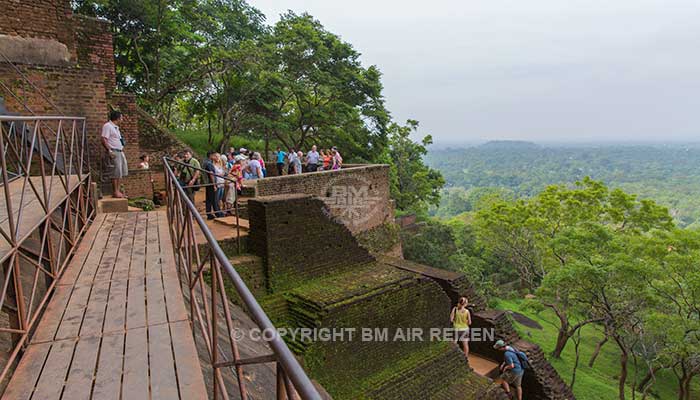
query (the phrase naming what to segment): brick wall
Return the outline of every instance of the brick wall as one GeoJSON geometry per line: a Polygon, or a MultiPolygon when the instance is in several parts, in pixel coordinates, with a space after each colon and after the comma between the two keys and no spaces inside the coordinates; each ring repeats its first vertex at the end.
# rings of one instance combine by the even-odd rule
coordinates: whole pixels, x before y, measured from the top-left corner
{"type": "Polygon", "coordinates": [[[331,215],[339,219],[354,233],[362,232],[390,221],[393,217],[393,207],[390,199],[389,178],[389,167],[385,165],[369,165],[332,171],[326,171],[261,179],[256,182],[256,196],[266,196],[284,194],[301,193],[317,196],[326,202],[331,215]],[[359,192],[361,195],[352,195],[359,192]]]}
{"type": "Polygon", "coordinates": [[[75,55],[75,39],[72,27],[73,22],[71,6],[69,0],[36,0],[30,1],[8,0],[0,0],[0,34],[55,40],[67,46],[71,54],[75,55]]]}
{"type": "Polygon", "coordinates": [[[79,65],[89,65],[91,69],[101,72],[104,78],[104,86],[108,94],[114,92],[116,85],[116,81],[113,46],[113,40],[111,30],[111,24],[105,20],[79,15],[75,15],[77,48],[77,61],[79,65]]]}
{"type": "Polygon", "coordinates": [[[262,257],[266,265],[271,290],[275,291],[293,286],[297,283],[311,278],[333,273],[356,264],[369,262],[374,260],[365,249],[361,248],[351,233],[343,224],[332,223],[327,214],[325,204],[317,198],[307,195],[294,194],[260,197],[248,201],[248,209],[250,223],[249,242],[251,251],[262,257]]]}
{"type": "Polygon", "coordinates": [[[157,191],[161,191],[165,189],[165,180],[162,168],[152,168],[149,170],[130,169],[129,176],[123,182],[126,195],[131,198],[142,197],[149,199],[153,199],[153,187],[157,191]]]}

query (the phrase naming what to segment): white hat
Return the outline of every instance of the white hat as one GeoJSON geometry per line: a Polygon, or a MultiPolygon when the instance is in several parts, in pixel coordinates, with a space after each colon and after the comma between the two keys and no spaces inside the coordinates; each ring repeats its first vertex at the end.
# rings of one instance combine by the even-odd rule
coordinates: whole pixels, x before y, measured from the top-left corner
{"type": "Polygon", "coordinates": [[[239,149],[239,152],[247,152],[247,149],[242,147],[242,148],[239,149]]]}

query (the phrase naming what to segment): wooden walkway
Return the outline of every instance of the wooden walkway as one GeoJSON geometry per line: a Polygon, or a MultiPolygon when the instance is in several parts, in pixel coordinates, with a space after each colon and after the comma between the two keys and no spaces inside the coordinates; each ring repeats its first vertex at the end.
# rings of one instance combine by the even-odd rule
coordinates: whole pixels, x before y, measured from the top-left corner
{"type": "MultiPolygon", "coordinates": [[[[70,175],[68,191],[59,177],[47,177],[45,181],[46,190],[49,195],[49,201],[46,211],[42,206],[44,199],[37,196],[29,183],[25,183],[23,178],[8,183],[8,190],[13,210],[12,215],[15,224],[18,228],[18,239],[22,239],[35,230],[56,208],[65,198],[67,194],[73,192],[79,184],[78,175],[70,175]]],[[[0,201],[0,229],[9,235],[10,229],[8,208],[3,197],[0,201]]],[[[4,236],[0,235],[0,261],[5,260],[9,255],[12,245],[4,236]]],[[[42,197],[43,195],[43,181],[41,176],[34,176],[29,178],[42,197]]],[[[4,189],[0,185],[0,189],[4,193],[4,189]]]]}
{"type": "Polygon", "coordinates": [[[80,244],[73,259],[58,283],[54,294],[4,394],[2,399],[64,399],[68,400],[91,399],[207,399],[204,381],[178,278],[171,245],[166,214],[162,212],[132,212],[99,215],[80,244]]]}

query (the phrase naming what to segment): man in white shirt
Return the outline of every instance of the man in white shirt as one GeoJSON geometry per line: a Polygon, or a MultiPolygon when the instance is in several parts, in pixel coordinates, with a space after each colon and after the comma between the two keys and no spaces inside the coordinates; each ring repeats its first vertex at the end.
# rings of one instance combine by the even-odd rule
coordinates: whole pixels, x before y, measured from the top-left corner
{"type": "Polygon", "coordinates": [[[318,169],[319,158],[319,154],[317,151],[317,146],[313,145],[311,149],[312,150],[307,153],[306,159],[307,163],[307,170],[310,172],[316,172],[318,169]]]}
{"type": "Polygon", "coordinates": [[[126,158],[123,151],[124,147],[124,141],[118,126],[122,119],[122,114],[118,111],[111,111],[109,117],[109,121],[103,125],[101,135],[102,143],[110,158],[108,164],[111,164],[112,172],[113,198],[123,198],[127,197],[121,191],[121,180],[128,175],[128,167],[126,158]]]}

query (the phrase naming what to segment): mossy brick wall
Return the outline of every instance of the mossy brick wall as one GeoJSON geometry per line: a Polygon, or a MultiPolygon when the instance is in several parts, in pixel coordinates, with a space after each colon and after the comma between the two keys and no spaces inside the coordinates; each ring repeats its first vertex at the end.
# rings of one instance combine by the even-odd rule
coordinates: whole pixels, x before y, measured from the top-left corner
{"type": "Polygon", "coordinates": [[[153,199],[153,188],[157,191],[163,191],[165,187],[165,179],[162,168],[155,167],[148,170],[130,170],[128,178],[123,181],[126,194],[130,197],[143,197],[149,199],[153,199]]]}
{"type": "MultiPolygon", "coordinates": [[[[351,224],[344,221],[353,233],[362,232],[382,224],[393,219],[393,207],[390,199],[389,180],[389,167],[385,165],[365,165],[333,171],[325,171],[295,175],[288,175],[263,179],[256,182],[256,196],[263,196],[304,193],[322,198],[328,198],[334,186],[351,186],[358,189],[367,188],[369,201],[365,202],[360,208],[358,218],[346,218],[347,208],[339,207],[328,208],[333,216],[351,220],[351,224]]],[[[268,168],[276,168],[273,163],[268,168]]]]}
{"type": "Polygon", "coordinates": [[[468,298],[470,304],[469,308],[472,312],[485,310],[486,306],[486,301],[482,296],[478,295],[470,281],[462,273],[435,268],[416,263],[412,261],[394,257],[384,256],[378,258],[381,262],[409,271],[423,275],[436,281],[447,295],[450,299],[453,305],[457,303],[460,297],[464,296],[468,298]]]}
{"type": "Polygon", "coordinates": [[[250,220],[249,242],[251,252],[262,257],[264,261],[271,292],[292,287],[306,280],[347,269],[356,265],[374,260],[365,249],[361,248],[349,230],[342,224],[332,222],[328,217],[324,203],[317,198],[306,195],[282,195],[255,198],[248,201],[248,212],[250,220]]]}
{"type": "Polygon", "coordinates": [[[372,255],[387,255],[401,258],[403,256],[402,251],[400,233],[400,227],[393,222],[386,222],[386,223],[376,226],[366,231],[358,233],[355,235],[360,245],[368,250],[372,255]]]}
{"type": "Polygon", "coordinates": [[[427,357],[419,360],[409,368],[398,371],[382,382],[374,389],[370,391],[367,397],[374,400],[392,400],[396,399],[433,400],[471,399],[486,400],[507,400],[508,398],[504,391],[490,380],[470,372],[465,366],[465,358],[463,353],[453,344],[446,346],[440,346],[427,357]]]}
{"type": "MultiPolygon", "coordinates": [[[[353,341],[315,342],[305,347],[304,362],[307,369],[336,399],[357,398],[357,390],[364,390],[359,382],[368,379],[404,357],[431,345],[427,336],[431,328],[448,326],[446,315],[434,311],[449,309],[449,299],[433,281],[413,274],[409,274],[367,289],[367,293],[347,297],[339,296],[335,304],[323,305],[314,301],[319,297],[311,293],[302,301],[290,302],[290,316],[293,321],[312,328],[312,322],[316,317],[315,326],[321,328],[356,328],[357,336],[353,341]],[[411,328],[419,329],[426,334],[425,340],[407,341],[393,340],[398,328],[403,332],[411,328]],[[361,328],[386,329],[388,340],[361,340],[360,334],[361,328]]],[[[467,366],[462,358],[465,371],[467,366]]]]}

